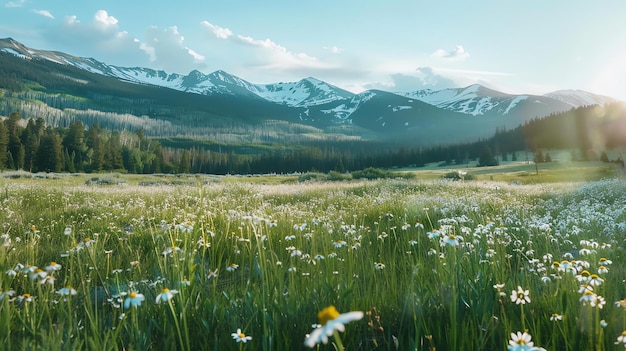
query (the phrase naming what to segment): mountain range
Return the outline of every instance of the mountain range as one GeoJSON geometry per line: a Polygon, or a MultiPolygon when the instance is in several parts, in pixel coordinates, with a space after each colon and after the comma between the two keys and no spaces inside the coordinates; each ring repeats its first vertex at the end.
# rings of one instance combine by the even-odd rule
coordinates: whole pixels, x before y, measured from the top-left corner
{"type": "MultiPolygon", "coordinates": [[[[214,128],[218,119],[222,125],[243,124],[253,126],[277,120],[302,127],[301,134],[341,134],[368,139],[407,140],[427,144],[464,141],[493,135],[496,128],[512,128],[532,119],[583,106],[616,102],[613,98],[578,90],[562,90],[543,95],[517,95],[500,92],[477,84],[465,87],[436,90],[425,89],[406,92],[391,92],[379,90],[369,90],[356,94],[311,77],[294,82],[266,84],[255,84],[221,70],[206,74],[195,70],[186,75],[139,67],[121,67],[107,64],[92,58],[77,57],[63,52],[40,50],[30,48],[8,37],[0,40],[0,60],[10,61],[16,75],[24,82],[40,81],[37,91],[52,94],[57,93],[41,82],[63,78],[66,84],[75,84],[71,94],[95,101],[97,96],[107,95],[117,101],[125,101],[129,91],[134,91],[135,99],[152,100],[161,107],[158,112],[148,112],[146,107],[128,107],[129,114],[145,121],[159,119],[175,126],[154,133],[186,135],[184,124],[193,117],[184,118],[180,115],[194,108],[202,113],[194,113],[194,127],[201,127],[203,122],[214,128]],[[186,94],[185,100],[194,101],[188,106],[180,106],[176,109],[164,107],[168,99],[154,98],[158,87],[158,96],[172,96],[172,101],[181,100],[181,93],[186,94]],[[26,71],[36,63],[47,65],[40,77],[33,75],[26,79],[26,71]],[[95,93],[98,84],[103,85],[106,80],[107,91],[95,93]],[[166,111],[178,111],[175,115],[166,111]]],[[[61,103],[53,106],[60,111],[76,110],[75,106],[65,106],[61,103]]],[[[102,110],[102,101],[82,108],[102,110]]]]}

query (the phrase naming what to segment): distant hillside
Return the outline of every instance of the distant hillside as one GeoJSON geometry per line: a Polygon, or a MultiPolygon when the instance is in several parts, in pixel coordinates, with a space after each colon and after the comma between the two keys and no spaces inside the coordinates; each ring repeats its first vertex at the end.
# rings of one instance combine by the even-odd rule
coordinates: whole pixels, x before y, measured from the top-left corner
{"type": "Polygon", "coordinates": [[[11,38],[0,40],[0,116],[19,110],[24,117],[42,117],[51,125],[68,126],[73,120],[80,120],[87,125],[97,122],[105,128],[135,130],[142,129],[149,135],[157,137],[183,137],[232,142],[335,140],[377,140],[426,145],[468,141],[491,136],[496,128],[513,128],[532,119],[591,104],[615,102],[611,98],[580,91],[561,91],[542,96],[505,94],[479,85],[438,91],[424,90],[400,94],[374,90],[355,94],[311,77],[292,83],[254,84],[223,71],[207,74],[197,71],[182,75],[138,67],[131,68],[108,65],[91,58],[83,58],[60,52],[31,49],[11,38]]]}

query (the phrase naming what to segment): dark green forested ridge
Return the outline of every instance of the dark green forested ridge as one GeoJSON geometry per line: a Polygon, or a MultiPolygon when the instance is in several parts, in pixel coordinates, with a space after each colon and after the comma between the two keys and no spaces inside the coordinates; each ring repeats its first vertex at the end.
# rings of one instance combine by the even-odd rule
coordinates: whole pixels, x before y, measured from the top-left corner
{"type": "Polygon", "coordinates": [[[571,149],[573,160],[600,159],[607,161],[623,161],[607,159],[606,150],[626,148],[626,103],[616,103],[608,105],[584,107],[532,120],[511,130],[497,129],[493,137],[472,142],[428,147],[358,140],[314,141],[302,141],[290,144],[266,142],[237,142],[231,143],[183,138],[148,138],[142,129],[135,132],[103,129],[97,122],[87,126],[77,119],[66,127],[51,127],[41,118],[23,118],[19,112],[14,112],[0,123],[0,169],[21,169],[33,172],[88,172],[115,171],[134,173],[196,173],[219,174],[282,173],[317,171],[355,171],[370,167],[385,168],[420,166],[434,162],[462,165],[468,164],[470,160],[478,160],[480,166],[495,165],[500,160],[515,160],[516,151],[526,150],[536,162],[550,161],[549,149],[571,149]]]}

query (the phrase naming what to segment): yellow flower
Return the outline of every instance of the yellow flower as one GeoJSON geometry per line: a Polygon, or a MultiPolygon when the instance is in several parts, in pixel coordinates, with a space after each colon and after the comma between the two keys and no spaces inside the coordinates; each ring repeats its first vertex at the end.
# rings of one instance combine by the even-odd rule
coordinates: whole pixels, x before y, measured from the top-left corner
{"type": "Polygon", "coordinates": [[[356,311],[340,314],[335,307],[331,305],[323,309],[318,313],[318,317],[320,326],[314,329],[305,340],[305,345],[310,348],[312,348],[321,342],[327,345],[328,341],[328,336],[332,335],[335,330],[342,332],[345,330],[345,323],[362,319],[364,315],[364,313],[360,311],[356,311]]]}

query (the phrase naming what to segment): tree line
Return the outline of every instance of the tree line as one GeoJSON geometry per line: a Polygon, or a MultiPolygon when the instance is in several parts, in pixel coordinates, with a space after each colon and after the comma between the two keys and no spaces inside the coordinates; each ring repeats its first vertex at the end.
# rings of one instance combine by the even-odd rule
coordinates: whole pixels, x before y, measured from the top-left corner
{"type": "Polygon", "coordinates": [[[230,143],[186,138],[148,138],[141,129],[136,132],[103,129],[95,122],[87,127],[79,120],[75,120],[67,128],[47,126],[43,118],[23,119],[19,112],[14,112],[0,124],[0,169],[21,169],[33,172],[91,172],[114,171],[133,173],[196,173],[219,174],[284,173],[315,171],[324,172],[334,171],[343,172],[369,168],[419,167],[432,162],[462,165],[477,160],[479,166],[495,165],[501,160],[516,160],[517,152],[526,150],[529,159],[539,162],[550,161],[550,156],[546,149],[572,149],[573,160],[606,159],[606,150],[626,147],[626,104],[619,103],[601,107],[595,106],[573,109],[569,111],[531,120],[513,129],[497,128],[493,137],[472,142],[444,145],[422,146],[396,145],[382,142],[358,140],[313,141],[294,143],[230,143]]]}
{"type": "Polygon", "coordinates": [[[78,119],[67,128],[47,126],[42,118],[24,120],[19,112],[14,112],[0,124],[0,168],[36,172],[94,172],[120,170],[135,173],[158,173],[163,171],[164,160],[161,147],[158,141],[146,138],[141,131],[132,134],[116,131],[109,131],[102,129],[95,122],[88,130],[78,119]]]}

